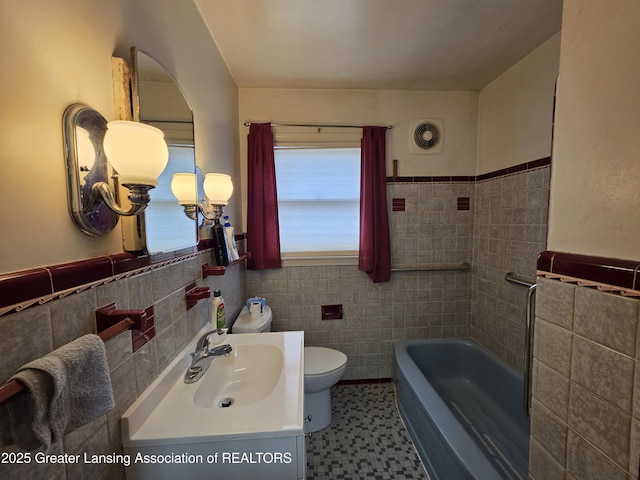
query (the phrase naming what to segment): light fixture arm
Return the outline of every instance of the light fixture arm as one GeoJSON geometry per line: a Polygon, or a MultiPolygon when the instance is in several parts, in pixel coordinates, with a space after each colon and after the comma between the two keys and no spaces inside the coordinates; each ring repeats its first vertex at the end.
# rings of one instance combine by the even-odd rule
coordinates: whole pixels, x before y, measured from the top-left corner
{"type": "Polygon", "coordinates": [[[199,223],[198,228],[202,228],[203,226],[212,224],[223,215],[223,205],[210,204],[213,208],[211,212],[207,212],[202,203],[197,204],[188,204],[184,205],[184,212],[186,216],[195,221],[198,221],[199,213],[202,217],[202,221],[199,223]]]}
{"type": "Polygon", "coordinates": [[[184,205],[184,212],[186,216],[192,220],[197,221],[198,221],[198,213],[202,213],[203,212],[202,207],[200,204],[192,204],[188,205],[184,205]]]}
{"type": "Polygon", "coordinates": [[[151,185],[135,184],[125,184],[124,187],[128,188],[130,192],[128,196],[131,205],[128,210],[123,209],[117,202],[113,189],[105,182],[98,182],[92,185],[89,203],[84,210],[84,214],[89,214],[95,211],[103,201],[107,207],[115,213],[122,216],[132,216],[137,215],[143,211],[151,200],[148,191],[155,187],[151,185]]]}
{"type": "Polygon", "coordinates": [[[222,217],[223,211],[223,207],[226,205],[218,204],[211,204],[212,210],[213,215],[209,218],[208,216],[207,219],[213,221],[217,220],[222,217]]]}

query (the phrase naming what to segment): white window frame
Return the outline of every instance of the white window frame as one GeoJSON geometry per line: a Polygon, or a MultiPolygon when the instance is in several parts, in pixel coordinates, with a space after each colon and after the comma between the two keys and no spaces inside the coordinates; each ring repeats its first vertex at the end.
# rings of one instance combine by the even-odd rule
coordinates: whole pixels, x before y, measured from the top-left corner
{"type": "MultiPolygon", "coordinates": [[[[308,132],[284,133],[276,131],[275,140],[275,148],[291,147],[314,148],[355,148],[360,149],[360,137],[361,133],[358,129],[357,134],[340,132],[316,132],[312,135],[308,132]]],[[[295,266],[358,265],[358,249],[350,251],[289,252],[281,252],[282,267],[295,266]]]]}

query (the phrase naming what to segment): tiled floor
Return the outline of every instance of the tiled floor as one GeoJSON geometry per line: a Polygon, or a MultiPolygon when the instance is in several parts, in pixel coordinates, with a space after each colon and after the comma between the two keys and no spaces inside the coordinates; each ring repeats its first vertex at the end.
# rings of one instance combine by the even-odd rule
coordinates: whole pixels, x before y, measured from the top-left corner
{"type": "Polygon", "coordinates": [[[395,403],[395,395],[393,383],[382,384],[340,385],[332,387],[332,423],[330,427],[313,434],[308,443],[307,474],[309,480],[428,480],[428,477],[412,444],[408,433],[402,424],[395,403]]]}

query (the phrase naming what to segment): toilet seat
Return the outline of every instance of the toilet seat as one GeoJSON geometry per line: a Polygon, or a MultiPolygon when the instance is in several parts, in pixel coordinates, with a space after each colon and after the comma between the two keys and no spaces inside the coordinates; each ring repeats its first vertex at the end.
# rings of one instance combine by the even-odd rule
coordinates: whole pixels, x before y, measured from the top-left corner
{"type": "Polygon", "coordinates": [[[343,353],[339,351],[323,347],[304,347],[304,376],[324,375],[340,369],[345,366],[348,357],[343,353]]]}

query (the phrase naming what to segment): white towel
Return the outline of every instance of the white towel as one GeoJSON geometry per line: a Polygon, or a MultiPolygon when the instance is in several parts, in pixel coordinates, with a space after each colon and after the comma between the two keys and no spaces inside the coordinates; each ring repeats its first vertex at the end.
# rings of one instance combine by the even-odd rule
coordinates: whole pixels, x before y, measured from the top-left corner
{"type": "MultiPolygon", "coordinates": [[[[42,447],[48,448],[65,434],[105,414],[113,408],[114,401],[104,344],[98,335],[89,334],[79,338],[41,358],[24,365],[10,378],[20,380],[27,388],[27,392],[20,394],[8,401],[0,412],[0,416],[8,416],[12,442],[21,449],[29,451],[42,447]]],[[[0,419],[0,425],[6,423],[0,419]]]]}

